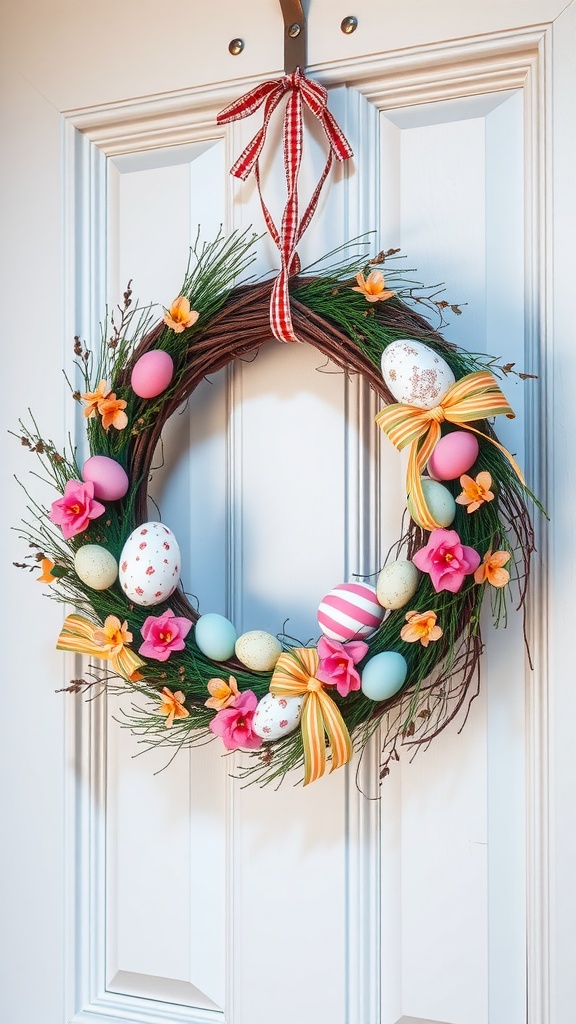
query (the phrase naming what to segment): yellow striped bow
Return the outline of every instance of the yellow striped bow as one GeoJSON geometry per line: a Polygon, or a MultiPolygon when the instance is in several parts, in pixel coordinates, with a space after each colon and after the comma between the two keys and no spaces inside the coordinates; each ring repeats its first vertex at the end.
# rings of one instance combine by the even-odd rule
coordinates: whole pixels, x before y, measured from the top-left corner
{"type": "MultiPolygon", "coordinates": [[[[108,661],[115,672],[121,675],[129,681],[134,681],[139,678],[138,668],[146,664],[139,656],[123,644],[119,645],[112,651],[106,648],[102,642],[97,642],[102,638],[97,635],[102,633],[102,627],[97,626],[81,616],[73,614],[67,616],[58,639],[56,647],[60,650],[93,656],[108,661]]],[[[119,627],[121,621],[115,619],[119,627]]]]}
{"type": "Polygon", "coordinates": [[[460,426],[488,440],[504,454],[523,484],[524,480],[521,470],[508,450],[492,438],[470,426],[468,422],[504,414],[509,418],[514,418],[514,413],[492,374],[487,371],[480,371],[466,375],[459,380],[448,390],[439,404],[430,410],[397,403],[389,405],[376,415],[376,422],[400,451],[411,443],[407,472],[406,487],[414,506],[416,520],[425,530],[431,530],[439,526],[428,509],[421,485],[421,474],[441,434],[441,424],[446,421],[460,426]]]}
{"type": "Polygon", "coordinates": [[[322,776],[326,769],[326,733],[331,751],[331,771],[347,763],[352,758],[352,744],[347,727],[335,702],[324,690],[322,682],[315,677],[320,661],[317,650],[312,648],[298,648],[279,656],[270,685],[270,691],[277,696],[291,697],[304,695],[301,724],[304,752],[304,786],[322,776]]]}

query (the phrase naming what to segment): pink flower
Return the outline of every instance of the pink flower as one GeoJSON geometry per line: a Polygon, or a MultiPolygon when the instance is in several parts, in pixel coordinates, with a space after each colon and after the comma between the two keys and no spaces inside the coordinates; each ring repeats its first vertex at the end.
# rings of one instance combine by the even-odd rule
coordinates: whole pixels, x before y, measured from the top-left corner
{"type": "Polygon", "coordinates": [[[240,694],[233,704],[219,711],[210,722],[210,728],[215,734],[220,736],[227,749],[234,750],[239,748],[256,749],[262,744],[263,740],[252,731],[252,725],[258,701],[254,691],[248,690],[240,694]]]}
{"type": "Polygon", "coordinates": [[[66,540],[87,529],[91,520],[100,517],[105,511],[105,506],[94,500],[94,486],[92,482],[83,483],[70,479],[66,484],[64,495],[52,504],[49,517],[52,522],[61,526],[63,535],[66,540]]]}
{"type": "Polygon", "coordinates": [[[431,532],[428,544],[417,552],[412,559],[414,563],[421,571],[429,573],[434,588],[437,593],[444,590],[454,593],[460,590],[466,575],[474,573],[480,563],[480,556],[475,550],[462,544],[456,531],[437,528],[431,532]]]}
{"type": "Polygon", "coordinates": [[[360,689],[361,682],[359,674],[354,667],[368,652],[368,645],[361,641],[348,642],[344,644],[323,636],[318,643],[317,648],[320,659],[319,667],[315,674],[317,679],[327,685],[336,685],[339,694],[343,697],[347,696],[349,692],[360,689]]]}
{"type": "Polygon", "coordinates": [[[163,662],[167,660],[173,651],[182,651],[185,647],[184,639],[193,625],[191,621],[183,617],[176,617],[173,611],[168,609],[159,616],[149,616],[145,621],[141,629],[144,642],[139,649],[139,653],[147,657],[163,662]]]}

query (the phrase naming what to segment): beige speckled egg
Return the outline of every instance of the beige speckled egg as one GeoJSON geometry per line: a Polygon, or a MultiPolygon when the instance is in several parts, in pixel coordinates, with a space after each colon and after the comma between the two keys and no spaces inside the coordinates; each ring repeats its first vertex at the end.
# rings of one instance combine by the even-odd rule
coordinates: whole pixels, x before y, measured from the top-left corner
{"type": "Polygon", "coordinates": [[[400,339],[390,344],[383,353],[381,362],[383,379],[397,402],[414,406],[424,409],[430,409],[439,404],[448,390],[455,382],[454,374],[444,359],[429,347],[419,342],[408,339],[400,339]]]}
{"type": "Polygon", "coordinates": [[[87,544],[79,548],[75,555],[74,562],[75,571],[82,582],[91,589],[100,591],[110,588],[114,583],[118,575],[118,565],[112,553],[105,547],[95,544],[87,544]]]}
{"type": "Polygon", "coordinates": [[[282,651],[281,645],[277,638],[267,632],[259,630],[253,630],[243,633],[237,640],[235,646],[235,654],[239,661],[252,671],[269,671],[273,669],[282,651]]]}
{"type": "Polygon", "coordinates": [[[379,574],[376,587],[378,600],[383,607],[392,610],[400,609],[410,601],[416,592],[418,585],[420,574],[413,562],[406,560],[397,560],[386,565],[379,574]]]}
{"type": "Polygon", "coordinates": [[[157,522],[147,522],[138,527],[130,534],[121,553],[119,576],[121,586],[127,598],[135,604],[146,607],[158,604],[170,597],[178,585],[181,561],[179,546],[172,532],[164,524],[157,522]]]}
{"type": "Polygon", "coordinates": [[[299,724],[305,696],[281,697],[268,692],[259,702],[253,719],[252,726],[253,731],[264,740],[274,741],[293,732],[299,724]]]}

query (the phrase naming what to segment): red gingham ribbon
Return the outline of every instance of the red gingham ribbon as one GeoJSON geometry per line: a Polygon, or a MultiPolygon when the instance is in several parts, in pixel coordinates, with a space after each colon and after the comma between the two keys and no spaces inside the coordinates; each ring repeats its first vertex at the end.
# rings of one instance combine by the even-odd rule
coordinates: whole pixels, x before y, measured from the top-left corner
{"type": "Polygon", "coordinates": [[[243,180],[254,170],[265,220],[269,232],[280,252],[281,270],[274,283],[271,296],[270,319],[272,333],[280,342],[296,341],[290,310],[288,284],[289,278],[299,272],[300,264],[296,248],[316,209],[321,191],[331,167],[333,158],[343,161],[353,156],[350,146],[327,106],[327,92],[322,86],[308,78],[297,68],[293,73],[261,84],[221,111],[216,118],[219,125],[250,116],[264,103],[264,120],[262,126],[230,170],[232,175],[243,180]],[[263,199],[260,182],[259,161],[271,116],[285,94],[288,94],[283,130],[284,161],[287,187],[287,200],[279,232],[263,199]],[[328,139],[329,151],[324,170],[301,219],[299,221],[297,180],[301,162],[303,129],[302,100],[320,122],[328,139]]]}

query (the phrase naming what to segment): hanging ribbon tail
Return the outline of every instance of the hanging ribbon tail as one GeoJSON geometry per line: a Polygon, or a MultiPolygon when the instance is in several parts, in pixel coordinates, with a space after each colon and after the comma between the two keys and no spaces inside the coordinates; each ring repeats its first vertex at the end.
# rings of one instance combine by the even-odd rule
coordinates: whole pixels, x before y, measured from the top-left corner
{"type": "Polygon", "coordinates": [[[301,728],[304,753],[304,778],[303,785],[306,786],[323,775],[326,769],[326,748],[322,708],[318,700],[314,699],[315,695],[310,694],[306,699],[302,712],[301,721],[301,728]]]}
{"type": "Polygon", "coordinates": [[[234,164],[229,173],[233,176],[245,181],[256,165],[266,139],[266,135],[271,116],[285,94],[286,90],[285,81],[281,80],[270,81],[229,106],[217,116],[217,123],[222,124],[245,118],[253,113],[265,102],[265,108],[263,125],[246,147],[234,164]],[[249,101],[252,96],[258,97],[256,102],[249,101]],[[242,102],[248,98],[248,103],[242,102]]]}
{"type": "Polygon", "coordinates": [[[321,191],[330,169],[333,158],[343,162],[354,154],[339,126],[327,108],[327,93],[324,87],[307,78],[298,67],[294,72],[277,80],[270,80],[249,91],[218,114],[216,123],[225,124],[250,116],[264,104],[264,116],[263,125],[236,161],[231,170],[232,175],[243,180],[254,170],[266,226],[280,253],[281,268],[271,293],[270,323],[272,335],[282,342],[293,342],[298,340],[293,328],[289,295],[289,278],[300,271],[296,247],[309,224],[317,207],[321,191]],[[271,116],[285,94],[288,94],[283,130],[283,145],[287,195],[280,232],[276,227],[264,202],[260,184],[259,159],[263,149],[271,116]],[[324,131],[329,148],[326,164],[301,221],[298,212],[298,176],[301,162],[303,126],[302,107],[303,103],[319,121],[324,131]]]}
{"type": "Polygon", "coordinates": [[[129,681],[135,681],[139,674],[137,670],[146,664],[137,654],[124,646],[118,654],[110,656],[108,652],[95,642],[94,635],[99,628],[82,616],[72,614],[67,616],[64,622],[55,649],[95,657],[108,661],[114,670],[129,681]]]}
{"type": "Polygon", "coordinates": [[[127,647],[123,647],[119,654],[110,656],[109,661],[114,671],[129,681],[134,682],[142,678],[139,672],[139,668],[146,664],[137,654],[127,647]]]}
{"type": "Polygon", "coordinates": [[[331,758],[330,772],[346,763],[352,758],[352,742],[344,720],[335,702],[325,691],[322,684],[315,675],[319,665],[319,657],[315,648],[301,648],[280,655],[270,685],[270,692],[278,696],[305,696],[301,719],[301,725],[304,754],[304,786],[314,781],[326,772],[326,737],[330,748],[331,758]]]}
{"type": "Polygon", "coordinates": [[[406,490],[413,504],[417,522],[428,531],[440,526],[430,512],[425,500],[421,484],[421,475],[441,434],[441,423],[448,422],[474,433],[497,448],[508,460],[523,486],[525,481],[519,466],[509,451],[495,439],[470,425],[470,421],[486,419],[502,414],[514,419],[514,413],[493,375],[486,370],[465,375],[448,390],[439,404],[432,409],[428,410],[398,403],[387,406],[376,415],[376,423],[387,435],[398,450],[403,450],[407,445],[411,445],[407,469],[406,490]]]}

